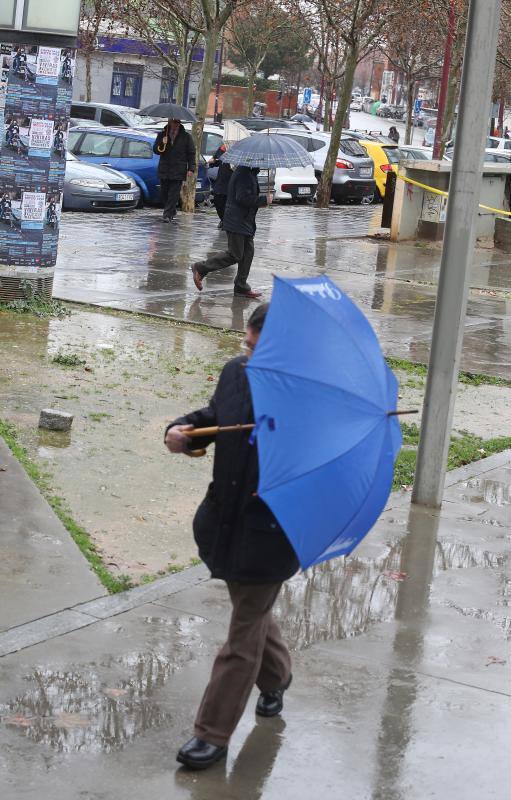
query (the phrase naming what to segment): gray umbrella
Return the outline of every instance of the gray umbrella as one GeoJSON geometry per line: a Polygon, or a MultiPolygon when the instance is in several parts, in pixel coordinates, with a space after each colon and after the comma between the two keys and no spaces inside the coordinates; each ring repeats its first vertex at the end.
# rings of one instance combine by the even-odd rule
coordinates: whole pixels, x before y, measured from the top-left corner
{"type": "Polygon", "coordinates": [[[186,122],[196,122],[197,120],[196,116],[188,109],[183,106],[173,103],[161,103],[147,106],[139,111],[139,114],[143,116],[157,117],[170,119],[174,119],[186,122]]]}
{"type": "Polygon", "coordinates": [[[312,158],[302,145],[291,137],[275,134],[257,134],[233,144],[222,157],[223,160],[236,166],[245,166],[263,169],[272,169],[280,167],[288,168],[308,166],[313,163],[312,158]]]}

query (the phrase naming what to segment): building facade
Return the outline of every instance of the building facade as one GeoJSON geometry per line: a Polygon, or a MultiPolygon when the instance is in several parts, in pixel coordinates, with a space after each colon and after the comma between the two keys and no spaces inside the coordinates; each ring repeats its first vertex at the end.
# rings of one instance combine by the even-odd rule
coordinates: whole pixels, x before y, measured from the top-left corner
{"type": "MultiPolygon", "coordinates": [[[[138,39],[130,38],[98,36],[97,48],[91,58],[91,69],[92,101],[115,104],[135,108],[140,108],[153,103],[166,102],[174,98],[176,80],[171,70],[160,57],[155,56],[151,48],[138,39]]],[[[196,103],[203,57],[203,48],[197,47],[194,52],[191,74],[185,86],[185,105],[193,109],[196,103]]],[[[78,50],[74,83],[73,100],[86,100],[86,62],[84,54],[78,50]]]]}

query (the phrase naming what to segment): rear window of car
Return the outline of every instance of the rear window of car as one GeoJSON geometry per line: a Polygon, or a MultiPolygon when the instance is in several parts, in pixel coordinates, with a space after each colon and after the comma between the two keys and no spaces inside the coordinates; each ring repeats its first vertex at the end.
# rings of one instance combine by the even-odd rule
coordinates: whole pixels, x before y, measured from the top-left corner
{"type": "Polygon", "coordinates": [[[340,145],[340,151],[347,155],[358,157],[365,157],[368,155],[364,149],[355,138],[352,139],[342,139],[340,145]]]}
{"type": "Polygon", "coordinates": [[[79,150],[79,154],[97,157],[110,156],[120,156],[122,151],[123,141],[122,137],[116,137],[103,134],[93,133],[86,133],[82,141],[79,150]]]}
{"type": "Polygon", "coordinates": [[[132,158],[153,159],[153,152],[151,144],[148,142],[140,140],[133,140],[131,139],[127,141],[124,156],[132,158]]]}
{"type": "Polygon", "coordinates": [[[313,138],[309,138],[309,151],[314,152],[326,147],[327,143],[325,140],[313,138]]]}
{"type": "Polygon", "coordinates": [[[96,108],[93,106],[89,106],[71,105],[71,116],[77,118],[94,120],[95,118],[96,108]]]}
{"type": "Polygon", "coordinates": [[[389,163],[393,164],[397,164],[399,162],[401,155],[399,149],[400,148],[382,147],[388,159],[389,163]]]}

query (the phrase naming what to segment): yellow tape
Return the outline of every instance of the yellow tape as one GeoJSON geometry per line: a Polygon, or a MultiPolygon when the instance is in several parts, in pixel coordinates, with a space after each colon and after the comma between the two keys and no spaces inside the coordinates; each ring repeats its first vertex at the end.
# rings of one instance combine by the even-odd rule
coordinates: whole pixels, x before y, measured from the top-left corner
{"type": "MultiPolygon", "coordinates": [[[[431,193],[444,197],[448,197],[448,192],[427,185],[407,177],[399,173],[396,173],[397,177],[407,183],[417,186],[426,190],[431,193]]],[[[497,215],[503,215],[501,216],[511,217],[511,212],[487,206],[483,204],[479,204],[478,207],[491,212],[497,215]]]]}

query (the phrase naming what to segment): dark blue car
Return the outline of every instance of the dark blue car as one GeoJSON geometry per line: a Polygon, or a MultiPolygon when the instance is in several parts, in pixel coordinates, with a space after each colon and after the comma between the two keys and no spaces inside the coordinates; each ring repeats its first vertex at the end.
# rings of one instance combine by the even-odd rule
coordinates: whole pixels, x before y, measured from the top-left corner
{"type": "MultiPolygon", "coordinates": [[[[115,127],[103,127],[95,129],[88,127],[76,127],[69,132],[68,149],[81,160],[98,165],[107,165],[128,175],[134,179],[140,188],[143,201],[149,203],[158,203],[160,199],[160,187],[158,175],[159,156],[155,155],[152,149],[157,132],[115,127]]],[[[210,192],[210,183],[207,172],[207,163],[201,155],[197,181],[196,202],[201,203],[208,199],[210,192]]]]}

